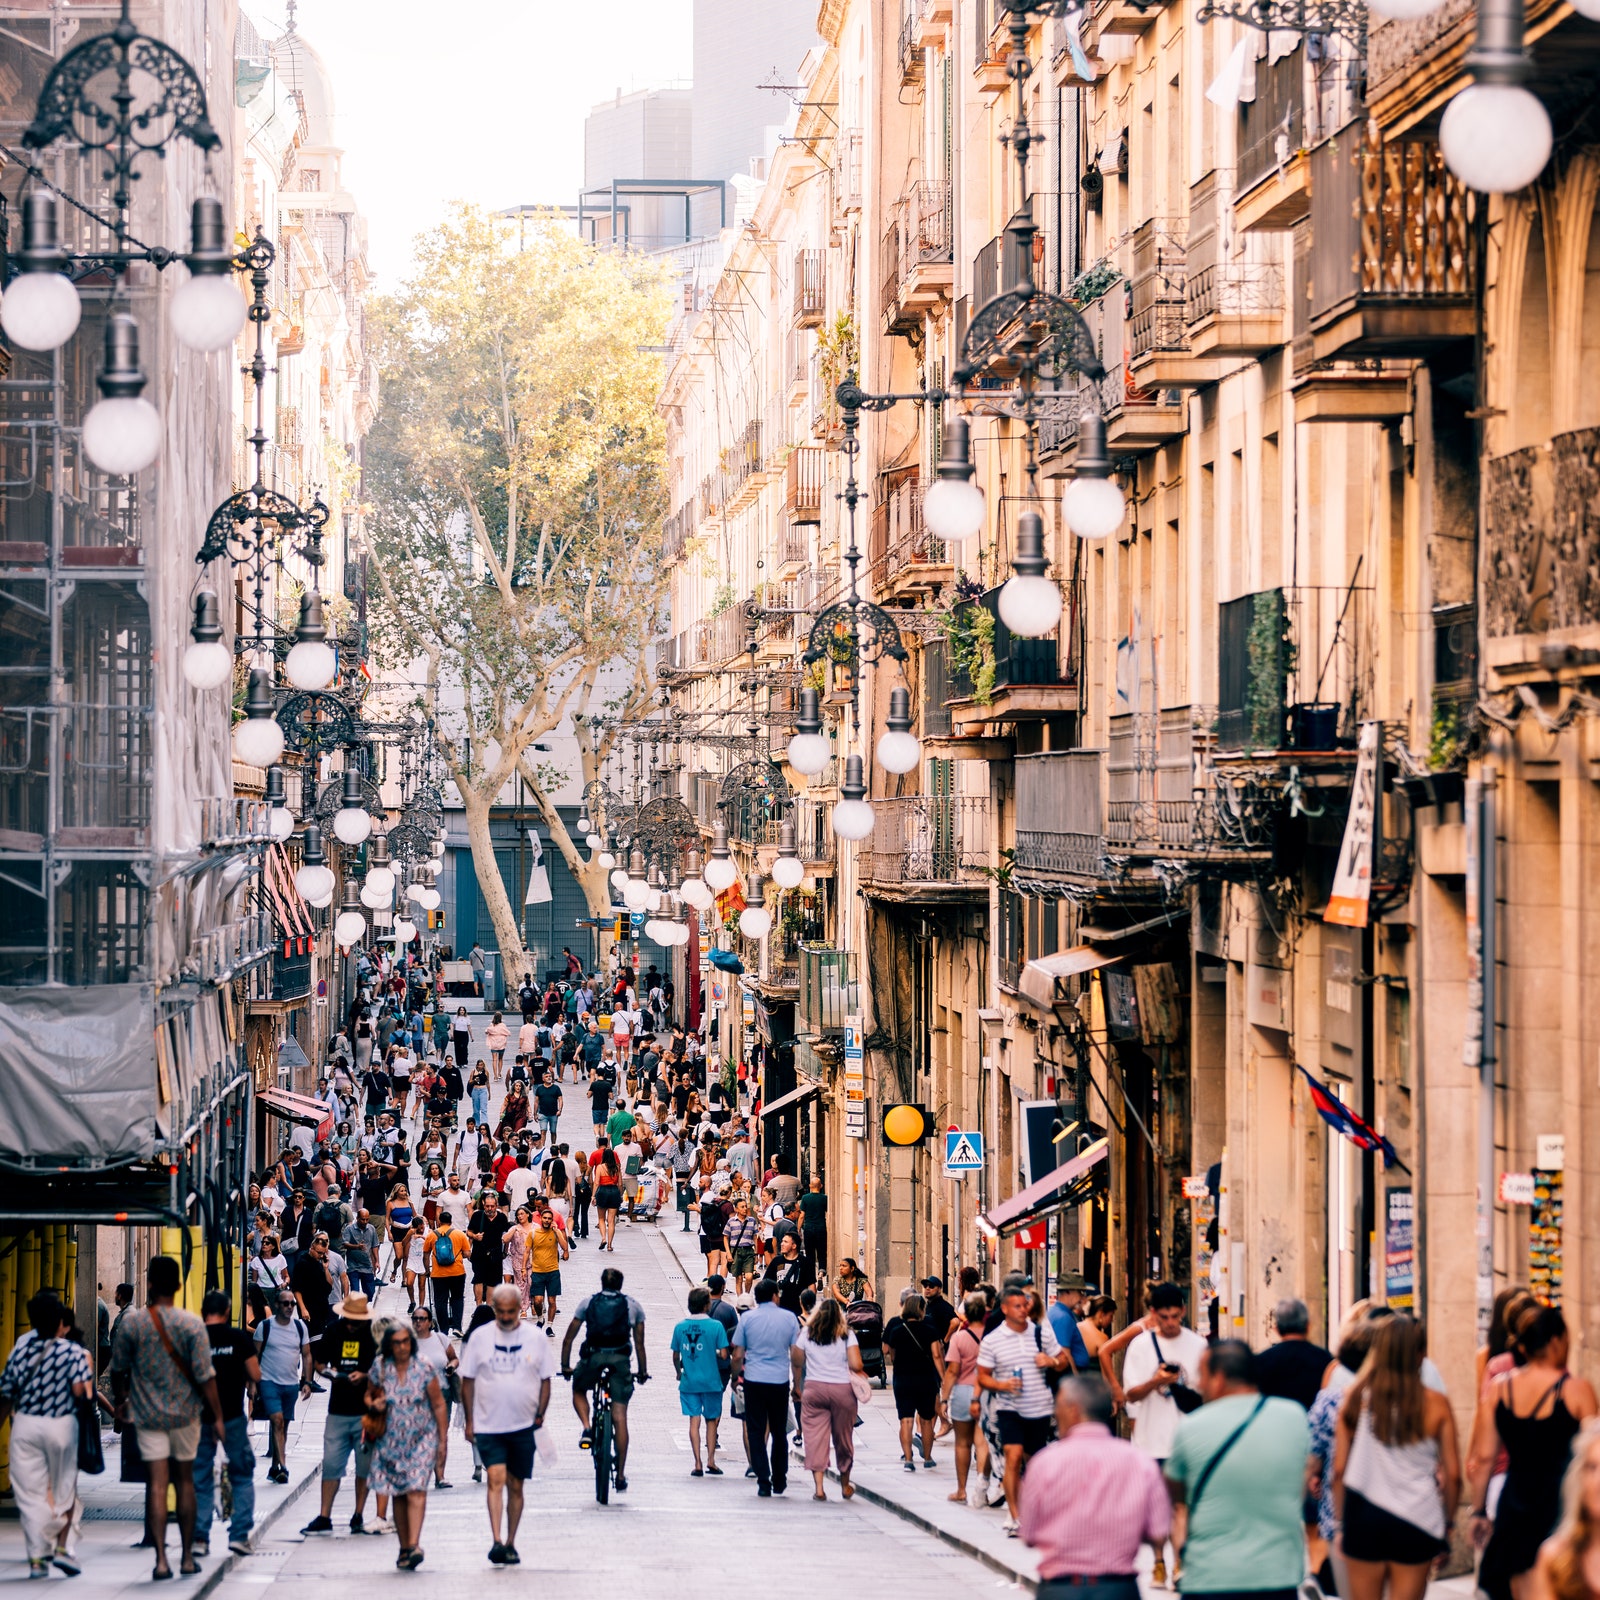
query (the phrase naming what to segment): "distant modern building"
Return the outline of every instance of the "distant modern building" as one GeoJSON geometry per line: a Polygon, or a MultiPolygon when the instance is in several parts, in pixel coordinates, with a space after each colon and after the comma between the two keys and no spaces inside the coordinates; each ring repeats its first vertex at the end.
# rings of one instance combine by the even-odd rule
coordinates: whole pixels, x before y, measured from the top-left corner
{"type": "MultiPolygon", "coordinates": [[[[610,187],[614,181],[631,183],[637,180],[685,180],[694,176],[691,139],[694,95],[688,88],[663,88],[617,94],[614,99],[595,106],[584,121],[584,204],[605,209],[595,228],[585,227],[586,235],[603,240],[611,238],[610,187]]],[[[653,249],[674,245],[718,225],[714,198],[701,203],[710,209],[686,214],[684,195],[624,193],[617,200],[627,211],[619,215],[617,232],[636,248],[653,249]]]]}
{"type": "Polygon", "coordinates": [[[770,140],[775,140],[791,108],[787,95],[759,86],[766,82],[797,83],[798,67],[808,51],[818,44],[815,7],[792,0],[694,0],[692,149],[696,177],[725,179],[750,172],[752,159],[765,156],[770,140]]]}

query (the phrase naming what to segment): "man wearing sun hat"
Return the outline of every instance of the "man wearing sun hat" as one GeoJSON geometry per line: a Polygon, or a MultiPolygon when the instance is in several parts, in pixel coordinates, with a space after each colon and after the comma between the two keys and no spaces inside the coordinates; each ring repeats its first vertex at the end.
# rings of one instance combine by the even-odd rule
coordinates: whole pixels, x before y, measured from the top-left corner
{"type": "Polygon", "coordinates": [[[1075,1372],[1091,1372],[1095,1370],[1078,1324],[1078,1309],[1092,1288],[1080,1273],[1066,1272],[1057,1277],[1056,1298],[1048,1313],[1051,1326],[1061,1346],[1069,1352],[1075,1372]]]}
{"type": "Polygon", "coordinates": [[[367,1495],[371,1448],[363,1438],[362,1417],[368,1371],[378,1352],[372,1328],[373,1313],[366,1295],[353,1293],[344,1297],[337,1315],[314,1345],[315,1364],[331,1378],[324,1436],[320,1511],[302,1531],[306,1535],[332,1534],[331,1510],[350,1457],[355,1454],[355,1509],[349,1523],[352,1534],[365,1532],[363,1511],[367,1495]]]}

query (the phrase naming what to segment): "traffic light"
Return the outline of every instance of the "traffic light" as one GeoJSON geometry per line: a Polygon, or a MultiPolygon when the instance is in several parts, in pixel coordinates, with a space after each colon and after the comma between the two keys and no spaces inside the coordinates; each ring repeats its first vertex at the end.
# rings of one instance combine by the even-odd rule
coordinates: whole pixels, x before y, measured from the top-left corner
{"type": "Polygon", "coordinates": [[[882,1117],[882,1132],[885,1143],[893,1146],[904,1147],[916,1146],[925,1143],[932,1129],[932,1121],[926,1109],[918,1105],[902,1103],[886,1107],[882,1117]]]}

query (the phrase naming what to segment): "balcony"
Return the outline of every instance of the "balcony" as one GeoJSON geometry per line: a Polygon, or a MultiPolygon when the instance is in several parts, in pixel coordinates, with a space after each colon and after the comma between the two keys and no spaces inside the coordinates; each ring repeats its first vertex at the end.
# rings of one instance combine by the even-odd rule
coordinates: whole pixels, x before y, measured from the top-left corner
{"type": "Polygon", "coordinates": [[[825,479],[826,453],[820,446],[801,446],[790,452],[786,468],[785,510],[795,524],[815,524],[821,521],[823,487],[825,479]]]}
{"type": "Polygon", "coordinates": [[[842,219],[860,210],[863,196],[862,173],[863,132],[859,127],[839,130],[835,140],[833,167],[833,201],[836,214],[842,219]]]}
{"type": "Polygon", "coordinates": [[[662,529],[661,560],[664,566],[670,566],[682,558],[686,551],[689,537],[697,522],[698,501],[696,495],[663,520],[662,529]]]}
{"type": "Polygon", "coordinates": [[[214,849],[265,843],[271,836],[269,822],[270,808],[265,802],[242,797],[207,798],[201,801],[201,841],[203,847],[214,849]]]}
{"type": "Polygon", "coordinates": [[[799,574],[794,570],[809,567],[811,556],[810,550],[809,523],[797,522],[784,522],[777,532],[775,540],[774,557],[780,573],[786,576],[799,574]]]}
{"type": "Polygon", "coordinates": [[[990,810],[988,796],[917,795],[874,799],[874,829],[858,854],[860,875],[864,885],[904,899],[944,898],[954,893],[987,893],[991,842],[990,810]]]}
{"type": "Polygon", "coordinates": [[[794,262],[794,288],[792,324],[797,328],[813,329],[822,326],[826,312],[826,284],[824,252],[819,248],[796,250],[794,262]]]}
{"type": "Polygon", "coordinates": [[[1103,751],[1079,749],[1016,757],[1016,824],[1015,871],[1019,874],[1040,873],[1098,879],[1104,872],[1103,751]]]}
{"type": "Polygon", "coordinates": [[[1192,710],[1183,706],[1154,713],[1137,713],[1110,718],[1107,758],[1108,793],[1105,831],[1106,845],[1120,851],[1143,852],[1189,851],[1193,844],[1194,795],[1192,710]]]}
{"type": "Polygon", "coordinates": [[[976,672],[952,666],[949,673],[951,727],[956,736],[980,734],[988,723],[1044,720],[1078,710],[1077,684],[1064,673],[1058,637],[1024,638],[1014,636],[998,618],[998,586],[967,606],[978,606],[988,613],[993,623],[991,643],[976,672]]]}
{"type": "Polygon", "coordinates": [[[945,545],[928,534],[922,513],[923,490],[918,473],[895,480],[873,507],[868,554],[877,599],[884,600],[936,590],[952,580],[953,570],[945,545]]]}
{"type": "MultiPolygon", "coordinates": [[[[270,914],[252,913],[229,924],[208,930],[198,937],[185,964],[184,977],[201,983],[218,984],[227,982],[270,956],[277,956],[278,946],[270,914]]],[[[304,957],[307,967],[307,989],[308,993],[310,954],[304,957]]]]}
{"type": "Polygon", "coordinates": [[[980,95],[993,96],[1004,93],[1011,85],[1008,69],[1009,36],[1005,26],[1006,13],[996,0],[974,0],[973,7],[976,51],[974,69],[980,95]]]}
{"type": "Polygon", "coordinates": [[[295,1002],[307,998],[311,993],[313,956],[310,951],[285,955],[280,947],[274,951],[271,960],[271,1001],[279,1003],[295,1002]]]}
{"type": "Polygon", "coordinates": [[[843,1033],[847,1021],[859,1013],[859,992],[853,953],[802,941],[798,951],[799,994],[796,1004],[796,1034],[813,1038],[835,1037],[843,1033]]]}
{"type": "Polygon", "coordinates": [[[1008,286],[1023,277],[1023,266],[1018,258],[1014,242],[1004,233],[992,239],[979,250],[973,260],[971,305],[974,313],[1008,286]]]}
{"type": "Polygon", "coordinates": [[[832,374],[832,369],[819,350],[812,349],[809,359],[810,432],[812,437],[831,445],[837,445],[842,436],[842,422],[836,396],[837,384],[832,374]]]}
{"type": "MultiPolygon", "coordinates": [[[[808,865],[824,866],[832,863],[834,856],[834,837],[828,815],[829,807],[825,802],[800,796],[793,803],[793,815],[796,827],[796,846],[798,859],[808,865]]],[[[811,780],[814,784],[820,782],[818,778],[811,780]]]]}
{"type": "Polygon", "coordinates": [[[1370,123],[1364,131],[1354,123],[1313,151],[1310,328],[1316,361],[1377,356],[1421,356],[1474,336],[1473,196],[1446,168],[1436,139],[1412,137],[1383,142],[1370,123]]]}
{"type": "Polygon", "coordinates": [[[1274,239],[1241,241],[1246,259],[1230,259],[1226,252],[1231,197],[1222,177],[1214,171],[1192,188],[1187,256],[1186,317],[1189,349],[1194,356],[1256,357],[1283,344],[1286,338],[1284,280],[1282,266],[1269,255],[1277,249],[1274,239]]]}
{"type": "Polygon", "coordinates": [[[1310,160],[1307,153],[1313,142],[1306,104],[1306,50],[1301,43],[1278,61],[1256,63],[1256,100],[1239,108],[1234,224],[1241,233],[1287,230],[1310,215],[1310,160]]]}
{"type": "Polygon", "coordinates": [[[1221,371],[1221,362],[1198,360],[1191,351],[1188,334],[1188,275],[1185,220],[1181,219],[1149,219],[1135,231],[1132,244],[1131,309],[1127,346],[1129,379],[1143,389],[1193,388],[1217,381],[1221,371]]]}
{"type": "Polygon", "coordinates": [[[1352,760],[1357,723],[1371,715],[1372,675],[1376,638],[1375,590],[1354,585],[1262,590],[1218,605],[1218,711],[1214,729],[1217,750],[1306,763],[1306,757],[1329,756],[1340,762],[1352,760]]]}
{"type": "Polygon", "coordinates": [[[901,88],[920,88],[924,78],[924,54],[920,16],[920,0],[902,0],[902,13],[898,41],[899,80],[901,88]]]}
{"type": "Polygon", "coordinates": [[[752,502],[765,480],[761,419],[754,418],[748,421],[725,452],[722,467],[726,496],[725,513],[737,512],[752,502]]]}
{"type": "Polygon", "coordinates": [[[782,386],[785,399],[792,404],[805,398],[809,380],[810,340],[806,329],[792,326],[785,331],[784,344],[782,386]]]}
{"type": "Polygon", "coordinates": [[[917,182],[894,206],[892,222],[882,241],[881,269],[882,311],[887,333],[920,332],[924,315],[939,312],[952,298],[954,278],[951,186],[947,180],[917,182]]]}

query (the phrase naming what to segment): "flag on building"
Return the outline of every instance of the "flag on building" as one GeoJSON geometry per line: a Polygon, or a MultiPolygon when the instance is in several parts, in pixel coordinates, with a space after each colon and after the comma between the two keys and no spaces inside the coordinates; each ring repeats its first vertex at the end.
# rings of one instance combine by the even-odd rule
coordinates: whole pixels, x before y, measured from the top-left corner
{"type": "Polygon", "coordinates": [[[1296,1063],[1296,1068],[1306,1079],[1314,1108],[1326,1123],[1362,1149],[1381,1152],[1386,1168],[1398,1164],[1398,1156],[1391,1143],[1325,1087],[1304,1067],[1296,1063]]]}

